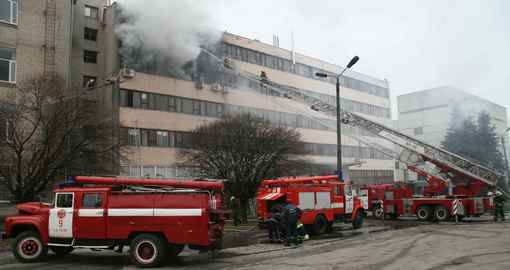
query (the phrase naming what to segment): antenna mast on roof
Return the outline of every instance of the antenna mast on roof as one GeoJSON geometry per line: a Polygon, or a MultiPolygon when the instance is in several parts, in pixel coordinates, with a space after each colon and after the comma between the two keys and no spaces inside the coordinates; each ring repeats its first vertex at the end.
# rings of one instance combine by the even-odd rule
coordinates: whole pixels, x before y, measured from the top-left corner
{"type": "Polygon", "coordinates": [[[279,37],[277,35],[273,35],[273,46],[279,48],[279,37]]]}

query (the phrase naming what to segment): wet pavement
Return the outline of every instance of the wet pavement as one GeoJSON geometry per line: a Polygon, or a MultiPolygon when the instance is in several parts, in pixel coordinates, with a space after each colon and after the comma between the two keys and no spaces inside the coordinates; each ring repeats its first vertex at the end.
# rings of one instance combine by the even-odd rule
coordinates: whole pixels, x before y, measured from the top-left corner
{"type": "MultiPolygon", "coordinates": [[[[352,230],[349,225],[336,226],[332,233],[313,238],[300,247],[285,247],[280,244],[270,244],[266,239],[266,233],[252,226],[245,226],[237,228],[227,228],[227,236],[231,237],[229,246],[215,254],[200,254],[186,249],[176,260],[167,263],[163,268],[178,269],[351,269],[509,269],[510,258],[505,260],[510,252],[510,223],[493,223],[487,218],[468,220],[457,225],[450,223],[435,224],[418,222],[413,219],[404,219],[395,220],[368,220],[362,229],[352,230]],[[480,267],[484,262],[490,268],[480,267]]],[[[0,269],[134,269],[127,254],[119,254],[109,251],[94,252],[86,250],[78,250],[67,256],[61,257],[51,254],[44,262],[35,264],[18,264],[9,253],[0,253],[0,269]]]]}

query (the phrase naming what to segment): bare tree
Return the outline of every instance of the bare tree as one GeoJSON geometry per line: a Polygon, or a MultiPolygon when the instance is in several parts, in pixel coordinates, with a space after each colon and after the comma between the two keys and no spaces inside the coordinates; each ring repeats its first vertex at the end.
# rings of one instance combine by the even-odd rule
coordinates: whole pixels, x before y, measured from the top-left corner
{"type": "Polygon", "coordinates": [[[300,134],[293,129],[282,126],[276,126],[267,121],[248,114],[242,114],[233,116],[228,116],[218,121],[203,125],[193,130],[189,140],[190,149],[182,149],[179,154],[187,162],[201,169],[205,176],[214,178],[227,179],[226,188],[227,193],[240,199],[243,217],[246,217],[249,199],[254,197],[261,179],[295,173],[295,168],[308,164],[305,160],[298,155],[304,153],[303,144],[300,140],[300,134]]]}
{"type": "Polygon", "coordinates": [[[4,137],[0,137],[0,177],[3,177],[7,188],[12,194],[16,202],[32,201],[38,194],[47,189],[48,184],[67,175],[101,173],[107,172],[114,168],[114,161],[121,157],[118,145],[112,135],[113,121],[109,119],[99,121],[94,100],[79,92],[71,96],[66,92],[63,80],[56,77],[35,77],[27,80],[17,85],[16,92],[16,101],[0,110],[0,121],[5,122],[6,130],[4,137]]]}

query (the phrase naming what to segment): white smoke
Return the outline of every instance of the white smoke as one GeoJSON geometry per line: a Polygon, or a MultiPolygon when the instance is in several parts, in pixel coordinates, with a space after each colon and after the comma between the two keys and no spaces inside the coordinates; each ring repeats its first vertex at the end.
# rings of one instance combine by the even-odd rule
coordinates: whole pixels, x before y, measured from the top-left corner
{"type": "Polygon", "coordinates": [[[136,65],[152,65],[153,69],[180,67],[188,61],[196,59],[200,52],[200,46],[214,44],[221,38],[221,32],[216,28],[211,5],[213,1],[187,0],[153,0],[149,1],[131,0],[123,0],[117,2],[120,8],[120,19],[116,27],[116,32],[122,43],[121,53],[124,62],[136,69],[136,65]],[[159,64],[149,63],[155,61],[159,64]]]}

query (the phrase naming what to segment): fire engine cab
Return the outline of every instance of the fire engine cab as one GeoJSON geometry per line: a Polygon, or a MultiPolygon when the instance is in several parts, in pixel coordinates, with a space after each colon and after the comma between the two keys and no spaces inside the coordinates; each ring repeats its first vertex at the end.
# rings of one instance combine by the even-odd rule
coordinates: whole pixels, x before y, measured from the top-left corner
{"type": "Polygon", "coordinates": [[[263,224],[270,218],[272,208],[278,204],[292,203],[302,210],[301,221],[309,231],[315,234],[322,234],[329,230],[335,221],[341,221],[352,224],[355,229],[362,227],[364,216],[364,212],[360,199],[352,195],[352,186],[348,183],[340,182],[335,174],[328,176],[296,177],[269,180],[264,180],[259,187],[257,198],[257,213],[260,223],[263,224]]]}
{"type": "Polygon", "coordinates": [[[13,239],[12,250],[16,259],[22,262],[31,262],[40,260],[46,255],[48,248],[58,255],[70,253],[74,248],[113,249],[118,246],[129,245],[130,256],[135,264],[144,267],[160,265],[167,257],[177,256],[183,249],[186,244],[191,249],[208,250],[220,247],[224,223],[221,207],[222,182],[199,180],[145,179],[89,177],[76,177],[75,183],[57,187],[54,191],[54,204],[36,203],[25,203],[16,205],[19,215],[7,217],[5,221],[5,237],[13,239]]]}

